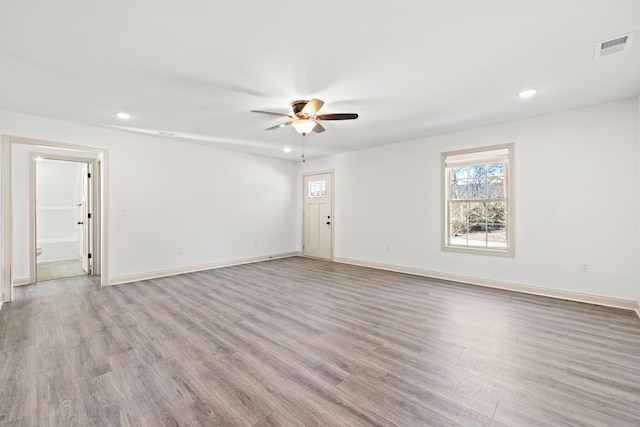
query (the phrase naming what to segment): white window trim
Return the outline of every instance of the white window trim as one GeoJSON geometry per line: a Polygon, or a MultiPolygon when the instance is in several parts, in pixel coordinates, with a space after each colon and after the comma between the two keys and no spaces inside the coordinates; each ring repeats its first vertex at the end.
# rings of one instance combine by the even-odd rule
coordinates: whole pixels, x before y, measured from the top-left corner
{"type": "Polygon", "coordinates": [[[515,142],[505,144],[446,152],[441,153],[441,173],[442,181],[441,186],[442,192],[441,205],[442,209],[441,236],[441,249],[444,251],[479,254],[511,257],[515,257],[515,155],[515,142]],[[507,249],[499,249],[487,247],[466,247],[449,245],[449,217],[448,202],[450,195],[450,191],[449,179],[446,161],[447,157],[454,156],[469,155],[469,159],[475,157],[474,154],[478,154],[481,159],[482,152],[494,151],[507,148],[509,165],[507,179],[507,249]]]}

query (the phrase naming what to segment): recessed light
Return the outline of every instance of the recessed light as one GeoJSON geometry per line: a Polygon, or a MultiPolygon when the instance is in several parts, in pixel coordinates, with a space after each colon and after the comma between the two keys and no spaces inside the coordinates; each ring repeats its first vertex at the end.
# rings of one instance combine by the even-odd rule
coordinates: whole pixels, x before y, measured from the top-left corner
{"type": "Polygon", "coordinates": [[[289,153],[293,150],[289,147],[285,147],[284,150],[285,153],[289,153]]]}
{"type": "Polygon", "coordinates": [[[129,113],[123,112],[118,112],[114,114],[120,119],[123,120],[127,120],[131,118],[131,116],[129,113]]]}
{"type": "Polygon", "coordinates": [[[529,90],[525,90],[519,93],[518,96],[522,98],[527,98],[531,97],[537,93],[537,90],[535,89],[527,89],[529,90]]]}

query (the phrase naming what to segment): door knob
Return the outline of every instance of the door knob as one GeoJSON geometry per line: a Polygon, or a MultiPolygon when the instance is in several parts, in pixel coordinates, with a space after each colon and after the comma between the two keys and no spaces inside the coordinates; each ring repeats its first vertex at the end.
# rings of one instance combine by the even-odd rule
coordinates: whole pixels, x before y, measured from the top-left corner
{"type": "Polygon", "coordinates": [[[83,222],[81,221],[76,224],[80,225],[83,225],[83,222]]]}
{"type": "Polygon", "coordinates": [[[329,221],[327,221],[326,224],[329,225],[332,223],[329,221]]]}

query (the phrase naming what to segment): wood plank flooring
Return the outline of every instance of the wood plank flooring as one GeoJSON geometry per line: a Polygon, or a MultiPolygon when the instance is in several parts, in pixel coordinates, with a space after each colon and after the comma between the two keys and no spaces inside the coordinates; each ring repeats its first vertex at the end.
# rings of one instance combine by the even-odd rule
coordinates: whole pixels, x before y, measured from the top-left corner
{"type": "Polygon", "coordinates": [[[640,320],[633,312],[470,286],[304,258],[288,258],[103,288],[87,276],[16,288],[16,300],[0,310],[0,425],[15,426],[292,426],[451,426],[640,426],[640,320]]]}

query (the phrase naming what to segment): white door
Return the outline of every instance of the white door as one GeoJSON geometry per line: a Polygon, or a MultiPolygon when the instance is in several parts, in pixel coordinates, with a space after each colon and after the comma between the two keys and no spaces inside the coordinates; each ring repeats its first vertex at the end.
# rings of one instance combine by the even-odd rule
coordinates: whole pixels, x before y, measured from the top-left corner
{"type": "Polygon", "coordinates": [[[304,192],[303,201],[303,254],[307,256],[328,259],[332,259],[332,229],[333,225],[332,210],[332,173],[321,173],[323,174],[310,175],[304,176],[303,181],[304,192]]]}
{"type": "Polygon", "coordinates": [[[82,216],[79,223],[82,227],[82,268],[87,274],[91,274],[91,228],[92,224],[91,199],[91,186],[90,181],[91,177],[90,164],[85,164],[82,168],[82,216]]]}

